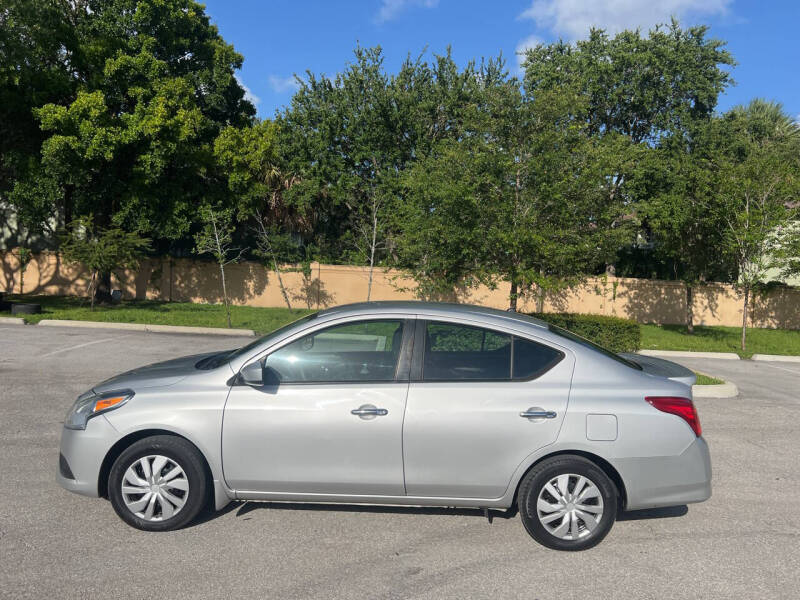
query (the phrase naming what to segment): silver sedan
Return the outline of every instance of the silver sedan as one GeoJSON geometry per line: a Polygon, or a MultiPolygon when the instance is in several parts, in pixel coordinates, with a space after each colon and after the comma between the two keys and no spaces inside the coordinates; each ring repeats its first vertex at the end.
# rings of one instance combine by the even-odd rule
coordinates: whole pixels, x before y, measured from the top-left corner
{"type": "Polygon", "coordinates": [[[219,510],[233,500],[418,505],[518,509],[527,532],[546,547],[577,551],[598,544],[611,528],[619,511],[705,501],[711,494],[710,456],[690,394],[695,375],[679,365],[658,359],[614,354],[570,333],[524,315],[473,306],[412,302],[347,305],[311,314],[235,351],[181,358],[136,369],[100,383],[77,399],[67,415],[62,435],[57,480],[66,489],[89,496],[107,497],[122,520],[137,528],[156,532],[185,526],[206,506],[219,510]]]}

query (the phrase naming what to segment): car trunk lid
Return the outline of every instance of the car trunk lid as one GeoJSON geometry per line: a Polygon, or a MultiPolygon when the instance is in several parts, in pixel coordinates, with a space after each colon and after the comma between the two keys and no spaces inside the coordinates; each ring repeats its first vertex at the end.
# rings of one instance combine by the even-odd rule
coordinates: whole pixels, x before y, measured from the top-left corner
{"type": "Polygon", "coordinates": [[[695,383],[696,379],[695,373],[689,369],[677,363],[656,357],[640,355],[633,353],[622,353],[619,355],[640,366],[644,372],[650,375],[659,376],[691,386],[695,383]]]}

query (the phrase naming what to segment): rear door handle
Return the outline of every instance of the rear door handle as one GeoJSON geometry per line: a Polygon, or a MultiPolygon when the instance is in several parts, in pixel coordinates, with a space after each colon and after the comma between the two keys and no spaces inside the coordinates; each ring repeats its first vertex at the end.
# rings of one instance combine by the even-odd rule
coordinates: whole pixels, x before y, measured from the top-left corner
{"type": "Polygon", "coordinates": [[[384,408],[378,408],[373,405],[369,404],[365,404],[356,409],[351,410],[351,414],[358,416],[363,419],[371,419],[377,416],[384,416],[388,415],[388,410],[384,408]]]}
{"type": "Polygon", "coordinates": [[[521,417],[531,419],[552,419],[556,417],[557,413],[553,411],[548,411],[538,407],[532,407],[518,414],[521,417]]]}

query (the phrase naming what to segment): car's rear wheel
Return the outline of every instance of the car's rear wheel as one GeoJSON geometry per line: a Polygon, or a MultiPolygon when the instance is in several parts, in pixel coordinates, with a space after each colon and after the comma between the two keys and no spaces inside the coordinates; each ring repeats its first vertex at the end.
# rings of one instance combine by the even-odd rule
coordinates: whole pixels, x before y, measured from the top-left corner
{"type": "Polygon", "coordinates": [[[612,528],[617,512],[617,491],[614,484],[602,469],[586,458],[572,455],[560,455],[543,461],[528,472],[521,483],[518,495],[518,506],[522,521],[528,533],[538,542],[550,548],[571,551],[588,549],[599,543],[612,528]]]}
{"type": "Polygon", "coordinates": [[[180,528],[189,523],[203,508],[207,486],[203,458],[192,444],[180,437],[161,435],[142,439],[134,443],[120,454],[111,468],[108,485],[109,497],[116,512],[124,521],[136,528],[148,531],[166,531],[180,528]]]}

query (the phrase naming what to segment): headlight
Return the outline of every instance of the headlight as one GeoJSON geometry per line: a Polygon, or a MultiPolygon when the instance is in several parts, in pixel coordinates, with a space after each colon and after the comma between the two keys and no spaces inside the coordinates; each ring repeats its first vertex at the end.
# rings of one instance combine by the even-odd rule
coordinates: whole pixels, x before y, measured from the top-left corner
{"type": "Polygon", "coordinates": [[[92,416],[118,408],[123,405],[134,396],[133,390],[118,390],[96,394],[91,390],[78,397],[66,416],[64,426],[69,429],[81,430],[85,429],[88,421],[92,416]]]}

